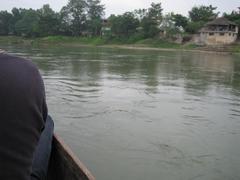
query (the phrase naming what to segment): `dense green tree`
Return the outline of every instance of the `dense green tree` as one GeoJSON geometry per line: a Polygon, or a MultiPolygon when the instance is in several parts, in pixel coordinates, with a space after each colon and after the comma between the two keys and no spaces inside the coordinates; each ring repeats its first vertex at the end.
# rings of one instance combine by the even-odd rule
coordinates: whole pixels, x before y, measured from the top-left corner
{"type": "MultiPolygon", "coordinates": [[[[223,16],[227,18],[229,20],[235,22],[238,26],[240,29],[240,12],[232,11],[232,12],[228,14],[226,13],[225,12],[223,16]]],[[[240,35],[240,32],[239,33],[240,35]]]]}
{"type": "Polygon", "coordinates": [[[115,16],[115,15],[110,16],[109,20],[110,22],[113,35],[117,36],[118,37],[123,37],[128,38],[136,32],[136,28],[139,26],[139,22],[137,18],[136,19],[134,13],[128,12],[127,12],[122,15],[115,16]]]}
{"type": "Polygon", "coordinates": [[[15,8],[13,8],[11,12],[12,12],[12,18],[10,20],[9,29],[9,33],[14,35],[18,35],[17,34],[15,27],[16,23],[22,18],[21,9],[15,8]]]}
{"type": "Polygon", "coordinates": [[[204,25],[206,22],[202,21],[194,22],[191,21],[191,23],[190,21],[186,27],[186,32],[191,33],[189,34],[194,34],[198,32],[204,25]]]}
{"type": "Polygon", "coordinates": [[[63,7],[60,12],[59,15],[60,25],[59,29],[59,33],[62,35],[73,35],[73,33],[71,29],[72,23],[72,17],[70,17],[66,8],[67,7],[63,7]]]}
{"type": "Polygon", "coordinates": [[[161,6],[161,3],[156,3],[158,4],[152,3],[150,8],[149,8],[146,16],[142,18],[141,25],[143,29],[143,34],[145,38],[151,38],[155,36],[159,33],[160,29],[159,29],[162,19],[162,12],[163,10],[161,6]]]}
{"type": "Polygon", "coordinates": [[[69,26],[70,30],[72,33],[72,35],[78,36],[82,34],[84,30],[86,30],[87,9],[88,6],[86,1],[82,0],[69,0],[68,4],[62,8],[61,13],[62,19],[64,22],[64,24],[69,26]]]}
{"type": "Polygon", "coordinates": [[[135,17],[141,21],[143,18],[147,16],[147,14],[148,10],[146,9],[136,9],[138,10],[134,10],[135,17]]]}
{"type": "Polygon", "coordinates": [[[167,36],[171,36],[175,34],[180,33],[181,31],[180,27],[176,26],[174,21],[173,20],[173,15],[175,14],[171,13],[169,13],[165,15],[162,18],[162,22],[160,26],[160,29],[164,31],[165,32],[167,36]]]}
{"type": "Polygon", "coordinates": [[[191,9],[191,11],[189,11],[189,17],[192,22],[201,22],[199,21],[208,22],[210,20],[214,19],[218,16],[219,12],[217,13],[214,11],[218,8],[216,7],[211,6],[213,5],[207,6],[203,6],[204,5],[200,6],[196,7],[198,6],[196,6],[191,9]]]}
{"type": "Polygon", "coordinates": [[[58,30],[60,25],[60,21],[57,13],[56,13],[52,10],[48,4],[46,5],[45,5],[40,9],[38,10],[39,16],[39,21],[38,26],[40,35],[42,36],[46,36],[53,35],[58,33],[58,30]]]}
{"type": "Polygon", "coordinates": [[[144,38],[151,38],[155,36],[159,33],[160,30],[157,23],[153,20],[147,17],[144,17],[141,22],[141,25],[143,33],[144,38]]]}
{"type": "Polygon", "coordinates": [[[191,11],[189,11],[189,15],[190,21],[186,27],[186,31],[190,33],[196,33],[200,28],[204,26],[205,23],[214,19],[218,16],[219,12],[215,12],[217,8],[218,7],[213,7],[212,5],[206,6],[200,5],[202,6],[196,6],[191,9],[191,11]]]}
{"type": "Polygon", "coordinates": [[[10,21],[12,17],[12,15],[6,11],[0,11],[0,35],[8,35],[9,33],[10,21]]]}
{"type": "Polygon", "coordinates": [[[224,17],[225,17],[231,21],[235,22],[236,24],[240,25],[240,13],[233,11],[233,12],[229,14],[225,13],[224,12],[224,17]]]}
{"type": "Polygon", "coordinates": [[[32,9],[27,10],[23,9],[21,9],[21,11],[22,19],[21,19],[16,23],[15,28],[17,34],[22,36],[33,37],[39,36],[39,16],[38,12],[32,9]]]}
{"type": "Polygon", "coordinates": [[[148,17],[153,19],[159,24],[161,23],[162,17],[162,11],[163,11],[161,3],[152,3],[150,8],[148,10],[148,17]]]}
{"type": "Polygon", "coordinates": [[[175,26],[181,28],[182,27],[185,31],[189,21],[188,18],[180,14],[172,14],[171,17],[172,15],[172,20],[175,24],[175,26]]]}
{"type": "Polygon", "coordinates": [[[102,24],[102,18],[104,14],[104,5],[102,5],[100,0],[88,0],[87,3],[88,3],[87,22],[87,28],[91,33],[91,34],[95,36],[100,35],[102,24]]]}
{"type": "MultiPolygon", "coordinates": [[[[0,35],[13,35],[34,36],[65,35],[72,35],[77,36],[86,35],[100,36],[101,32],[104,13],[104,5],[101,4],[101,0],[68,0],[67,6],[66,4],[59,13],[53,11],[49,5],[45,5],[40,9],[36,10],[30,9],[13,8],[11,13],[4,11],[0,11],[0,35]]],[[[163,11],[161,3],[152,3],[150,7],[145,9],[139,9],[132,12],[127,12],[122,15],[114,16],[116,15],[111,16],[107,26],[111,26],[111,30],[109,34],[111,34],[117,37],[134,38],[152,38],[157,37],[161,29],[162,30],[173,33],[177,33],[182,29],[189,33],[195,33],[207,22],[217,17],[216,7],[211,6],[194,6],[189,12],[189,18],[186,17],[180,14],[167,14],[163,16],[162,11],[163,11]]],[[[234,11],[229,14],[225,14],[223,15],[240,26],[240,13],[234,11]]]]}

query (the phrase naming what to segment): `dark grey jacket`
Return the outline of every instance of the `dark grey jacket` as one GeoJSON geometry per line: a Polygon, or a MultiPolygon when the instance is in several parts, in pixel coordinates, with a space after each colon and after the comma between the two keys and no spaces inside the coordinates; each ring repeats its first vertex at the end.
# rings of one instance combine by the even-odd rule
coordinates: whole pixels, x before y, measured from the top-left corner
{"type": "Polygon", "coordinates": [[[47,108],[45,98],[44,84],[37,68],[30,61],[20,58],[11,56],[4,54],[0,54],[0,180],[30,180],[30,176],[33,157],[33,154],[38,143],[39,138],[44,126],[47,115],[47,108]]]}

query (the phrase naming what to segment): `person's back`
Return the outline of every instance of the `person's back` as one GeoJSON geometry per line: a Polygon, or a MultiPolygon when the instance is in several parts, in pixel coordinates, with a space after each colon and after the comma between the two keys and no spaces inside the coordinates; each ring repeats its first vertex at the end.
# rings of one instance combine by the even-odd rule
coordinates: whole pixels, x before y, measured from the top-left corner
{"type": "Polygon", "coordinates": [[[37,145],[47,117],[47,108],[45,98],[44,85],[38,70],[31,62],[23,59],[3,54],[0,54],[0,179],[8,180],[30,180],[30,176],[32,168],[33,155],[37,145]]]}

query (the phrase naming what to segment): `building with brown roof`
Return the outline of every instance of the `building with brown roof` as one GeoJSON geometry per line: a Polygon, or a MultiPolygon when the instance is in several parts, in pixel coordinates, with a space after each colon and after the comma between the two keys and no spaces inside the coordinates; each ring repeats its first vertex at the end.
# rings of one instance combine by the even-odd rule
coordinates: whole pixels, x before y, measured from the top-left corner
{"type": "Polygon", "coordinates": [[[230,44],[236,41],[238,36],[238,27],[236,23],[232,22],[227,19],[223,17],[221,17],[209,22],[199,31],[199,35],[198,44],[209,45],[219,45],[230,44]]]}

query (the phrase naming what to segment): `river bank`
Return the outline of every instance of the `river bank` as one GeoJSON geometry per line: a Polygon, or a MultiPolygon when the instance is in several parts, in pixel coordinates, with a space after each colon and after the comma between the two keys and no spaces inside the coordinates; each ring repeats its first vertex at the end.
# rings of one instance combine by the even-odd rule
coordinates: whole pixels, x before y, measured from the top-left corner
{"type": "Polygon", "coordinates": [[[43,45],[57,46],[55,45],[72,47],[94,46],[108,48],[132,49],[139,50],[167,51],[173,51],[196,52],[220,53],[226,54],[240,53],[240,44],[238,43],[230,45],[213,47],[205,46],[198,46],[190,43],[184,44],[178,44],[161,40],[151,39],[147,39],[136,41],[120,40],[112,39],[112,40],[101,38],[72,37],[60,36],[52,36],[41,38],[27,38],[12,36],[0,36],[0,43],[4,43],[11,44],[11,43],[35,46],[43,45]]]}

